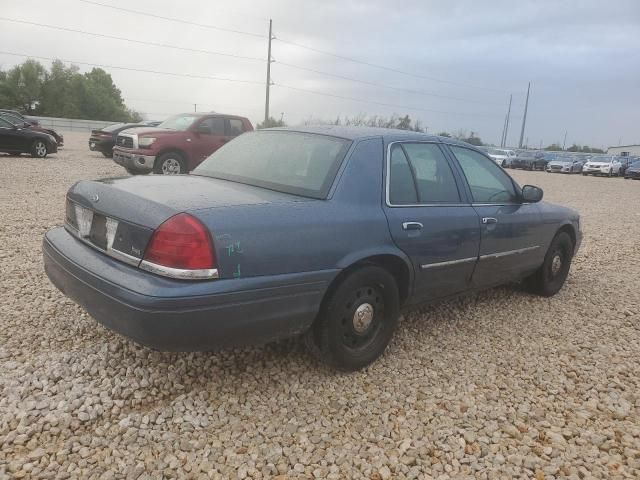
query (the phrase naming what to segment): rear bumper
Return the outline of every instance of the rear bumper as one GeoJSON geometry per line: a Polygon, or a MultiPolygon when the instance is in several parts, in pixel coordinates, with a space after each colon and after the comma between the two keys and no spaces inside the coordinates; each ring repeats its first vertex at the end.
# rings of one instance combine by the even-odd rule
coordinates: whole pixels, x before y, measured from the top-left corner
{"type": "Polygon", "coordinates": [[[117,261],[81,243],[60,227],[47,232],[43,241],[43,257],[45,270],[52,283],[70,298],[86,309],[91,316],[108,328],[148,347],[166,351],[200,351],[263,343],[295,335],[304,331],[310,326],[318,312],[321,300],[330,282],[338,272],[333,270],[297,274],[190,282],[163,278],[117,261]]]}
{"type": "Polygon", "coordinates": [[[128,151],[123,150],[117,147],[114,147],[113,152],[113,160],[120,165],[131,170],[144,171],[148,172],[152,170],[155,162],[155,155],[146,155],[136,150],[128,151]]]}

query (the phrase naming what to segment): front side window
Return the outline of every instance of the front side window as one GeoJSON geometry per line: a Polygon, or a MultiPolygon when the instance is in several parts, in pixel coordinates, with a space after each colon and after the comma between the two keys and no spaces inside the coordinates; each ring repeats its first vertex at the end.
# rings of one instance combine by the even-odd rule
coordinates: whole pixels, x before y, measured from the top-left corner
{"type": "Polygon", "coordinates": [[[237,136],[243,133],[244,130],[242,121],[238,119],[229,119],[229,135],[232,136],[237,136]]]}
{"type": "Polygon", "coordinates": [[[203,120],[197,128],[208,131],[209,134],[216,135],[225,135],[224,119],[217,117],[210,117],[203,120]]]}
{"type": "Polygon", "coordinates": [[[229,180],[292,194],[317,198],[326,198],[341,163],[351,143],[349,140],[322,135],[288,131],[264,131],[244,134],[227,143],[210,156],[194,170],[193,174],[229,180]]]}
{"type": "Polygon", "coordinates": [[[0,118],[0,127],[7,128],[11,128],[13,125],[9,122],[5,120],[2,118],[0,118]]]}
{"type": "Polygon", "coordinates": [[[499,167],[492,161],[481,154],[467,148],[450,145],[450,147],[457,159],[469,184],[473,198],[474,203],[513,203],[517,202],[517,197],[514,185],[509,176],[499,167]]]}

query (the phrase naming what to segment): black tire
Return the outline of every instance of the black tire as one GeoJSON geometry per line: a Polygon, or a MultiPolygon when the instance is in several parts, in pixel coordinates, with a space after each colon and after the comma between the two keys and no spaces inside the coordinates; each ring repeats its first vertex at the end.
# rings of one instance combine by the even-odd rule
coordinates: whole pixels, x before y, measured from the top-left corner
{"type": "Polygon", "coordinates": [[[105,152],[103,151],[101,152],[103,156],[107,158],[111,158],[113,157],[113,153],[112,151],[110,152],[105,152]]]}
{"type": "Polygon", "coordinates": [[[31,156],[35,158],[45,158],[48,153],[48,149],[46,143],[42,140],[36,139],[33,143],[31,147],[31,156]]]}
{"type": "Polygon", "coordinates": [[[154,165],[153,172],[157,174],[182,174],[187,173],[186,164],[182,156],[176,152],[169,152],[159,156],[156,160],[154,165]]]}
{"type": "Polygon", "coordinates": [[[324,299],[317,318],[311,328],[305,334],[305,343],[312,354],[326,364],[336,369],[346,371],[355,371],[368,365],[382,355],[393,335],[399,320],[399,293],[395,279],[387,270],[375,265],[366,265],[350,273],[331,288],[324,299]]]}
{"type": "Polygon", "coordinates": [[[608,173],[608,177],[612,177],[613,173],[612,174],[612,169],[609,169],[608,173]]]}
{"type": "Polygon", "coordinates": [[[533,274],[524,281],[527,287],[531,292],[546,297],[554,296],[561,289],[565,282],[568,275],[573,255],[574,245],[569,235],[565,232],[559,232],[554,238],[546,254],[542,266],[533,274]]]}
{"type": "Polygon", "coordinates": [[[584,176],[587,176],[588,174],[584,172],[582,172],[583,177],[584,176]]]}

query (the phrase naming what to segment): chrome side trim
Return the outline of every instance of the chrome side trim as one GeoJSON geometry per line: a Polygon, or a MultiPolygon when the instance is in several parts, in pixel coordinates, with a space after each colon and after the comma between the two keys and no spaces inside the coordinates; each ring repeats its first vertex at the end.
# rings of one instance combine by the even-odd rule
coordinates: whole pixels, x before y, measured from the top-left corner
{"type": "Polygon", "coordinates": [[[494,253],[490,254],[482,255],[478,258],[481,260],[494,259],[512,255],[522,254],[531,251],[532,251],[537,249],[541,247],[537,246],[532,246],[520,249],[513,250],[494,253]]]}
{"type": "Polygon", "coordinates": [[[106,251],[107,255],[108,255],[119,260],[123,262],[137,267],[140,263],[141,259],[112,248],[110,248],[106,251]]]}
{"type": "Polygon", "coordinates": [[[171,268],[153,263],[143,259],[139,266],[140,268],[149,272],[163,276],[177,279],[192,280],[215,279],[219,277],[217,269],[199,269],[195,270],[171,268]]]}
{"type": "Polygon", "coordinates": [[[477,259],[477,257],[470,257],[466,258],[449,261],[427,264],[423,264],[420,266],[422,270],[423,269],[437,268],[441,267],[454,265],[475,262],[477,259]]]}

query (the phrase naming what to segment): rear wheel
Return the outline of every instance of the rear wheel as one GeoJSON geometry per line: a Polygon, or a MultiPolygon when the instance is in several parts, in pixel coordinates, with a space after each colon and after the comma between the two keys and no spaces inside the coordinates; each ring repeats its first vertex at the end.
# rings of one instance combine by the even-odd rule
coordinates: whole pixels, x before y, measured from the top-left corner
{"type": "Polygon", "coordinates": [[[533,274],[525,280],[528,289],[534,293],[547,297],[555,295],[561,289],[565,282],[568,275],[573,255],[573,243],[569,235],[565,232],[559,232],[554,238],[547,252],[542,266],[533,274]]]}
{"type": "Polygon", "coordinates": [[[175,152],[168,152],[158,157],[154,165],[153,171],[157,174],[161,174],[170,175],[187,173],[186,165],[184,160],[181,155],[175,152]]]}
{"type": "Polygon", "coordinates": [[[399,293],[395,279],[388,271],[375,265],[366,265],[352,272],[327,294],[317,318],[312,326],[305,335],[305,342],[311,353],[328,365],[339,370],[352,371],[365,367],[381,356],[391,339],[398,323],[399,315],[399,293]]]}
{"type": "Polygon", "coordinates": [[[39,158],[44,158],[47,156],[48,150],[47,152],[47,147],[44,141],[40,140],[35,140],[32,145],[31,149],[31,153],[32,157],[39,158]]]}

